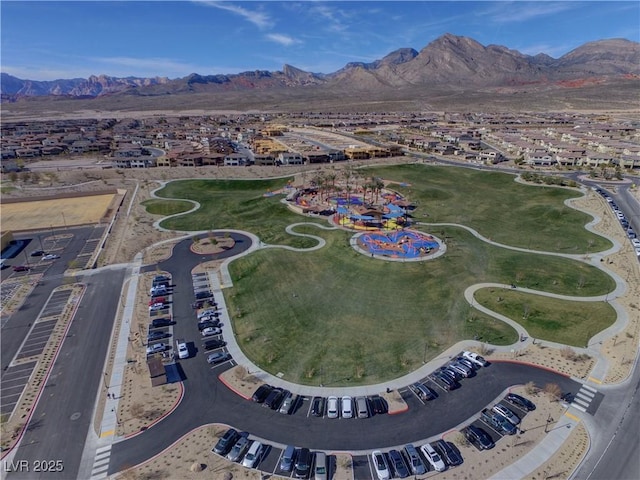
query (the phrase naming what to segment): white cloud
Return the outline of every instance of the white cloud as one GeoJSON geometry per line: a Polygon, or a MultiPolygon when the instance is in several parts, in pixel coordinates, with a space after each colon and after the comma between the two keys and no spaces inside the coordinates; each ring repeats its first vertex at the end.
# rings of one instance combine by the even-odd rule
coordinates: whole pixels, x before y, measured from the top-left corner
{"type": "Polygon", "coordinates": [[[290,46],[296,44],[301,42],[287,35],[281,34],[266,34],[266,38],[276,43],[280,44],[284,46],[290,46]]]}
{"type": "Polygon", "coordinates": [[[273,22],[270,18],[269,15],[263,12],[249,10],[243,7],[226,2],[212,1],[197,1],[195,3],[216,8],[230,12],[240,16],[262,29],[267,29],[273,27],[273,22]]]}
{"type": "Polygon", "coordinates": [[[533,3],[515,1],[517,2],[498,2],[493,4],[491,8],[483,12],[477,12],[482,15],[486,15],[492,23],[510,23],[528,21],[535,18],[558,14],[562,12],[580,7],[579,3],[571,2],[537,2],[533,3]]]}

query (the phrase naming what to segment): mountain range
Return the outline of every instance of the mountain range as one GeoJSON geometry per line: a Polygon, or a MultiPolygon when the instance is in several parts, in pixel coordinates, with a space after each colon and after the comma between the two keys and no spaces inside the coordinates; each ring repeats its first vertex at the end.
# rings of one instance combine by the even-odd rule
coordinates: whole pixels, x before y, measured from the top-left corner
{"type": "Polygon", "coordinates": [[[445,33],[419,51],[411,48],[401,48],[372,63],[352,62],[335,72],[327,74],[307,72],[286,64],[280,72],[259,70],[233,74],[202,75],[194,73],[183,78],[169,79],[164,77],[142,78],[131,77],[119,78],[103,75],[81,78],[46,81],[23,80],[2,72],[0,87],[3,102],[13,102],[26,97],[52,96],[84,99],[120,95],[148,97],[195,93],[209,93],[263,91],[275,95],[317,91],[361,94],[375,91],[379,95],[390,92],[451,88],[477,89],[496,88],[522,88],[533,85],[575,87],[618,79],[637,80],[640,76],[640,43],[624,39],[612,39],[589,42],[556,59],[544,54],[530,56],[497,44],[485,46],[470,38],[445,33]]]}

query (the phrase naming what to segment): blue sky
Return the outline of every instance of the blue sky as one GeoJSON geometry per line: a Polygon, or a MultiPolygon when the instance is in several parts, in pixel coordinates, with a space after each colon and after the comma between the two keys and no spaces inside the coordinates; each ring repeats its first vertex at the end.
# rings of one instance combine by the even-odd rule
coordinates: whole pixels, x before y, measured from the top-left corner
{"type": "Polygon", "coordinates": [[[560,2],[542,1],[481,2],[285,1],[250,2],[220,1],[89,1],[1,1],[1,71],[23,79],[48,80],[98,75],[178,78],[191,74],[228,74],[251,70],[281,70],[285,63],[307,71],[332,73],[351,61],[372,62],[398,48],[411,47],[419,51],[444,32],[471,37],[484,45],[498,44],[532,55],[542,52],[556,58],[586,42],[608,38],[623,38],[640,41],[640,2],[560,2]]]}

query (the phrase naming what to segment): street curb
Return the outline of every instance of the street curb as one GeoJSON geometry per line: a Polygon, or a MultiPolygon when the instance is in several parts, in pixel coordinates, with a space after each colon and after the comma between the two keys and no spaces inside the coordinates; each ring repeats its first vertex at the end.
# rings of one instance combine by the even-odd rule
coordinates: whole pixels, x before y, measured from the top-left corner
{"type": "Polygon", "coordinates": [[[251,400],[251,397],[248,397],[244,395],[232,387],[223,379],[222,374],[218,375],[218,380],[230,390],[237,395],[245,399],[246,400],[251,400]]]}
{"type": "Polygon", "coordinates": [[[549,371],[567,378],[571,378],[571,376],[567,374],[558,371],[551,368],[532,363],[514,360],[502,359],[491,360],[490,358],[487,359],[492,363],[508,363],[519,364],[537,368],[549,371]]]}

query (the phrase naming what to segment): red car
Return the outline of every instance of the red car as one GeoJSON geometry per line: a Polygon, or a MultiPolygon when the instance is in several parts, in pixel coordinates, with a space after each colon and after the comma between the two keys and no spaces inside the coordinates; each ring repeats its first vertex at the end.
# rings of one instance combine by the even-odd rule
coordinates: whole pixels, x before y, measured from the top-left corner
{"type": "Polygon", "coordinates": [[[28,271],[29,271],[30,267],[23,265],[18,265],[13,267],[13,271],[17,272],[28,271]]]}
{"type": "Polygon", "coordinates": [[[163,297],[156,297],[149,301],[149,306],[151,306],[155,304],[162,304],[166,303],[166,299],[163,297]]]}

